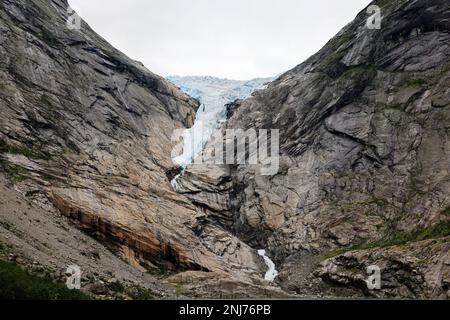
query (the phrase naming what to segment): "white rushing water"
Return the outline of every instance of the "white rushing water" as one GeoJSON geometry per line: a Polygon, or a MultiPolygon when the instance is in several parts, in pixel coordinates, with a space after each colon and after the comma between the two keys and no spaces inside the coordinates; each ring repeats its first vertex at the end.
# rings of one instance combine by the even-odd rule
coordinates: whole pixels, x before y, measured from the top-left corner
{"type": "MultiPolygon", "coordinates": [[[[255,90],[265,87],[266,83],[270,82],[273,78],[256,79],[248,81],[238,81],[205,76],[193,77],[168,77],[168,80],[176,85],[187,94],[200,101],[201,105],[198,109],[193,127],[185,131],[183,139],[183,153],[178,157],[173,160],[184,169],[188,165],[200,154],[208,140],[213,134],[226,120],[226,104],[233,102],[238,99],[244,99],[250,97],[255,90]]],[[[177,186],[177,180],[181,174],[172,179],[172,185],[176,190],[177,186]]]]}
{"type": "Polygon", "coordinates": [[[266,251],[264,250],[258,250],[258,253],[264,260],[269,269],[268,270],[265,275],[265,280],[272,282],[273,282],[278,275],[278,270],[277,272],[276,267],[272,260],[268,257],[267,258],[266,251]]]}

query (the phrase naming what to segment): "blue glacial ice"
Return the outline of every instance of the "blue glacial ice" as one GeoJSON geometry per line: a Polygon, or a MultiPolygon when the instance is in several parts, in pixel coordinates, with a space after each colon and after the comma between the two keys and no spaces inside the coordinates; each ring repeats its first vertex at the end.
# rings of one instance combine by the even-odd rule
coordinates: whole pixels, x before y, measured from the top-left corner
{"type": "MultiPolygon", "coordinates": [[[[174,76],[166,78],[190,96],[198,100],[201,104],[197,112],[195,122],[192,128],[185,130],[183,138],[183,151],[181,155],[172,160],[184,169],[185,167],[193,162],[203,149],[208,140],[213,134],[226,120],[227,112],[226,105],[239,99],[245,99],[251,96],[254,91],[264,88],[274,78],[260,78],[247,81],[242,81],[223,79],[207,76],[191,76],[185,77],[174,76]]],[[[172,180],[172,186],[176,189],[179,175],[172,180]]]]}

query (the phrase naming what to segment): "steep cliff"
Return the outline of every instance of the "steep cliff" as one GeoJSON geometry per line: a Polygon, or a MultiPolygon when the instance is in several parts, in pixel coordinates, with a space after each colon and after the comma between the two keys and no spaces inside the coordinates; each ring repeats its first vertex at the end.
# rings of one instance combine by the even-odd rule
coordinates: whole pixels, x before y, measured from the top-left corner
{"type": "MultiPolygon", "coordinates": [[[[166,295],[189,294],[212,297],[287,296],[287,292],[308,295],[449,298],[450,271],[449,208],[450,7],[447,0],[373,1],[382,8],[382,29],[368,29],[366,9],[315,55],[246,100],[233,106],[226,128],[280,129],[280,170],[273,176],[261,176],[258,166],[234,165],[192,165],[179,179],[177,193],[169,183],[175,169],[171,159],[173,131],[193,126],[198,102],[116,50],[82,22],[80,29],[67,28],[68,8],[67,0],[3,0],[0,4],[0,162],[0,256],[40,269],[59,270],[61,280],[68,265],[79,264],[88,277],[123,279],[166,295]],[[262,280],[266,269],[256,250],[265,248],[280,272],[276,281],[285,291],[262,280]],[[366,289],[367,266],[381,267],[382,290],[366,289]],[[154,270],[179,273],[153,277],[154,270]]],[[[85,285],[102,294],[104,283],[85,279],[85,285]]]]}
{"type": "MultiPolygon", "coordinates": [[[[0,2],[0,113],[0,155],[2,195],[0,240],[14,256],[19,254],[51,269],[62,270],[70,264],[82,264],[83,271],[98,274],[105,270],[95,270],[96,257],[99,269],[108,264],[97,252],[92,259],[85,258],[91,251],[98,252],[102,247],[85,236],[89,234],[142,273],[138,276],[131,270],[126,277],[137,279],[147,270],[181,271],[186,270],[229,272],[234,268],[201,242],[195,233],[195,221],[199,211],[187,198],[175,192],[170,185],[170,174],[174,166],[171,159],[171,152],[174,145],[170,138],[174,130],[192,126],[198,105],[197,101],[183,93],[171,83],[147,70],[144,66],[120,53],[93,31],[82,20],[80,29],[68,28],[69,11],[67,1],[21,0],[0,2]],[[59,214],[66,216],[85,234],[77,232],[59,214]]],[[[256,252],[243,246],[247,253],[245,267],[236,263],[239,270],[259,271],[256,252]]],[[[105,250],[109,260],[109,267],[115,264],[119,273],[123,275],[126,268],[105,250]]]]}
{"type": "Polygon", "coordinates": [[[227,128],[280,129],[280,171],[274,176],[261,176],[258,167],[246,165],[230,166],[189,167],[181,182],[183,192],[203,210],[205,217],[199,224],[201,228],[220,220],[222,228],[236,234],[238,238],[253,247],[265,247],[283,268],[279,280],[285,289],[309,293],[316,278],[319,294],[367,294],[380,296],[449,297],[450,242],[446,237],[436,246],[426,239],[443,237],[450,234],[448,210],[450,203],[450,136],[450,3],[445,0],[373,1],[381,7],[382,19],[381,29],[369,29],[366,24],[370,15],[364,10],[320,51],[300,65],[284,74],[263,90],[241,104],[227,124],[227,128]],[[363,281],[349,281],[350,277],[367,279],[366,267],[376,263],[383,269],[382,278],[387,285],[380,290],[368,292],[363,281]],[[323,259],[342,254],[348,250],[352,252],[322,263],[323,259]],[[334,292],[342,286],[351,288],[351,292],[334,292]],[[431,261],[437,265],[433,268],[425,267],[431,261]]]}

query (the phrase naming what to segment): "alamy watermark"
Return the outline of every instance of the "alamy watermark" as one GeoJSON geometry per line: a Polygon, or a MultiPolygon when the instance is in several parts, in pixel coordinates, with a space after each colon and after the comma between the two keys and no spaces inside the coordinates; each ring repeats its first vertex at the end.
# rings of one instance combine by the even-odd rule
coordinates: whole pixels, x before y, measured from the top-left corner
{"type": "Polygon", "coordinates": [[[67,10],[68,17],[66,23],[67,28],[70,30],[80,30],[81,28],[81,18],[79,14],[80,12],[79,8],[75,9],[68,7],[67,10]]]}
{"type": "Polygon", "coordinates": [[[381,269],[380,267],[375,265],[370,265],[372,266],[368,266],[366,271],[369,276],[367,280],[366,279],[367,288],[370,290],[380,290],[381,288],[381,269]]]}
{"type": "Polygon", "coordinates": [[[186,136],[186,131],[182,129],[174,130],[171,141],[178,142],[171,152],[172,159],[175,164],[180,166],[192,163],[196,165],[209,164],[221,165],[225,164],[230,165],[258,165],[260,170],[261,175],[274,175],[278,173],[280,161],[279,160],[280,138],[278,129],[250,129],[246,130],[240,129],[234,129],[218,130],[214,131],[207,142],[203,130],[193,130],[190,136],[186,136]],[[186,139],[191,139],[193,143],[187,143],[186,139]],[[195,148],[200,144],[200,149],[196,152],[195,148]],[[185,160],[190,157],[189,163],[185,163],[185,160]],[[205,149],[202,148],[206,145],[205,149]]]}
{"type": "Polygon", "coordinates": [[[377,30],[381,29],[382,17],[381,12],[381,8],[376,5],[372,5],[367,8],[367,13],[371,16],[367,19],[366,24],[367,28],[372,30],[376,29],[377,30]]]}
{"type": "Polygon", "coordinates": [[[67,288],[71,290],[80,290],[81,288],[81,270],[79,266],[75,265],[72,265],[67,268],[66,273],[67,278],[66,283],[67,288]]]}

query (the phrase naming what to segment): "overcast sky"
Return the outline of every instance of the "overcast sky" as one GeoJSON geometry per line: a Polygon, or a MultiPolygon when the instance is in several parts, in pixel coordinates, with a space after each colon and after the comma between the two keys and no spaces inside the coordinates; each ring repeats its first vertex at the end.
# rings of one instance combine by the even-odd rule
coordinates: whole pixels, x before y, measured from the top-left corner
{"type": "Polygon", "coordinates": [[[71,4],[91,26],[95,30],[117,48],[136,60],[142,61],[150,70],[163,76],[174,75],[209,75],[241,80],[276,75],[288,70],[302,62],[317,51],[333,36],[369,4],[370,0],[180,0],[68,0],[71,4]]]}

